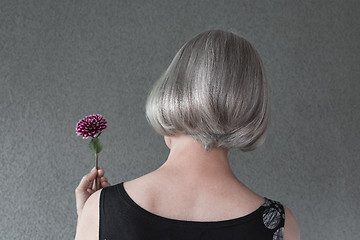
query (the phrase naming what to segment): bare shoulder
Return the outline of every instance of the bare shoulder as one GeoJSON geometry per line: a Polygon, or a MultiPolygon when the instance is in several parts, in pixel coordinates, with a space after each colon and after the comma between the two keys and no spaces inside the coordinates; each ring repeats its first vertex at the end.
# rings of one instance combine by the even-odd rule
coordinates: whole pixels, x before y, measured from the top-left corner
{"type": "Polygon", "coordinates": [[[127,193],[131,196],[136,196],[134,197],[149,199],[158,188],[163,189],[164,181],[160,180],[154,172],[152,172],[147,174],[131,180],[124,182],[124,187],[127,193]]]}
{"type": "Polygon", "coordinates": [[[88,200],[86,202],[81,215],[78,220],[76,235],[75,239],[78,240],[87,239],[85,240],[98,239],[99,237],[99,207],[100,195],[102,190],[99,190],[90,196],[88,200]]]}
{"type": "Polygon", "coordinates": [[[284,240],[300,240],[300,233],[297,222],[294,215],[290,209],[285,206],[284,205],[285,215],[285,219],[284,236],[284,240]]]}

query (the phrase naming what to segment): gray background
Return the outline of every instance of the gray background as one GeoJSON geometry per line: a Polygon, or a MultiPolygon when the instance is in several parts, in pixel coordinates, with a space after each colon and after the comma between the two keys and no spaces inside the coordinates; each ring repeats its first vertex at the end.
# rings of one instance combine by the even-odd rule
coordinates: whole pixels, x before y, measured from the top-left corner
{"type": "Polygon", "coordinates": [[[109,121],[109,127],[101,137],[104,147],[99,159],[111,184],[129,180],[158,168],[166,159],[168,152],[161,137],[147,123],[144,112],[146,96],[153,83],[166,68],[179,48],[195,35],[206,30],[217,28],[234,31],[248,39],[258,50],[263,60],[271,86],[272,123],[266,143],[254,152],[246,153],[234,150],[230,155],[231,164],[236,175],[246,184],[261,195],[279,200],[292,209],[300,226],[303,239],[359,239],[360,205],[359,123],[360,119],[359,74],[360,48],[359,1],[170,1],[8,1],[0,0],[0,98],[1,174],[0,225],[1,239],[73,239],[75,232],[76,218],[74,190],[82,176],[92,168],[94,160],[85,140],[75,134],[75,123],[86,115],[100,113],[109,121]]]}

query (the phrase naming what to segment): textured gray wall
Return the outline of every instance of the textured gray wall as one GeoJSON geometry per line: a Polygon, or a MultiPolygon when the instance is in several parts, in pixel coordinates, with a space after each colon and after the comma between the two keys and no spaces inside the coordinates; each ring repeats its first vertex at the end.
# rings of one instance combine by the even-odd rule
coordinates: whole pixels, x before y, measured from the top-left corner
{"type": "Polygon", "coordinates": [[[75,135],[75,126],[78,120],[88,114],[100,113],[108,119],[109,127],[101,137],[105,148],[100,155],[100,165],[104,168],[111,183],[116,183],[134,178],[153,170],[163,163],[168,153],[161,136],[157,135],[146,122],[144,104],[149,89],[166,68],[176,52],[185,42],[198,33],[215,28],[235,31],[253,43],[263,58],[272,90],[272,123],[267,142],[258,150],[248,153],[232,150],[230,157],[234,172],[246,184],[260,194],[281,201],[292,209],[296,216],[304,239],[360,239],[358,230],[360,219],[360,165],[359,134],[360,111],[359,82],[360,42],[359,1],[222,1],[216,0],[196,1],[8,1],[0,0],[0,94],[1,174],[0,225],[1,239],[70,239],[74,237],[76,220],[74,189],[83,175],[93,167],[93,156],[85,141],[75,135]]]}

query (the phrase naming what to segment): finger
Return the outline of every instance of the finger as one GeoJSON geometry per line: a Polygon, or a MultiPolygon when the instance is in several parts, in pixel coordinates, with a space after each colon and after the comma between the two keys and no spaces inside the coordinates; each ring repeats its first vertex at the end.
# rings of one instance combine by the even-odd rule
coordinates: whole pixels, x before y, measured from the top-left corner
{"type": "Polygon", "coordinates": [[[98,190],[99,190],[100,184],[101,186],[100,181],[100,179],[98,175],[98,170],[94,170],[96,171],[96,176],[92,185],[92,190],[94,190],[94,192],[98,190]]]}
{"type": "Polygon", "coordinates": [[[98,187],[99,185],[99,181],[97,180],[96,182],[95,179],[91,187],[91,190],[94,192],[100,188],[98,187]]]}
{"type": "Polygon", "coordinates": [[[87,191],[90,195],[94,193],[94,190],[89,188],[88,187],[87,191]]]}
{"type": "Polygon", "coordinates": [[[100,180],[101,183],[106,182],[108,182],[108,179],[106,177],[102,177],[100,180]]]}
{"type": "Polygon", "coordinates": [[[100,179],[103,175],[104,177],[104,170],[99,168],[98,171],[98,176],[100,179]]]}
{"type": "Polygon", "coordinates": [[[109,182],[108,184],[107,180],[106,182],[101,182],[101,184],[102,188],[103,188],[111,186],[109,182]]]}
{"type": "Polygon", "coordinates": [[[97,186],[95,190],[99,190],[101,188],[101,184],[100,180],[103,175],[104,175],[104,171],[102,169],[98,168],[97,173],[96,182],[96,186],[97,186]]]}
{"type": "Polygon", "coordinates": [[[100,181],[101,181],[101,185],[102,187],[106,187],[110,186],[110,182],[109,184],[108,181],[106,177],[102,177],[100,181]]]}
{"type": "Polygon", "coordinates": [[[93,168],[89,173],[84,176],[83,177],[78,186],[77,189],[82,190],[86,190],[87,188],[91,188],[93,182],[96,177],[96,175],[97,173],[95,168],[93,168]]]}

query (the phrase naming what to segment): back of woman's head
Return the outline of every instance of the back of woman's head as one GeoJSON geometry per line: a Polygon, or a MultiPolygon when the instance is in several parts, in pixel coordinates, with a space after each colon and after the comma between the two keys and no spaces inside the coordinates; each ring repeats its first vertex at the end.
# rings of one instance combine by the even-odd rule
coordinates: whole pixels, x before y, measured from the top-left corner
{"type": "Polygon", "coordinates": [[[259,55],[248,41],[232,33],[219,30],[213,30],[199,34],[184,45],[178,52],[162,77],[156,82],[147,99],[146,112],[148,120],[157,132],[167,136],[179,133],[190,135],[202,142],[207,150],[213,147],[238,148],[244,151],[253,150],[264,142],[270,118],[269,91],[264,69],[259,55]]]}

